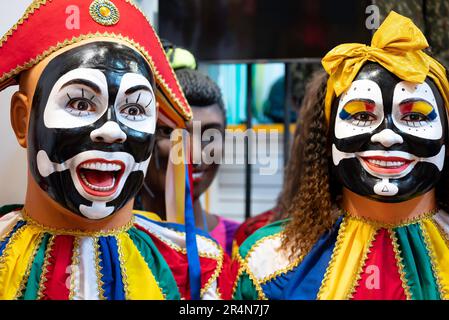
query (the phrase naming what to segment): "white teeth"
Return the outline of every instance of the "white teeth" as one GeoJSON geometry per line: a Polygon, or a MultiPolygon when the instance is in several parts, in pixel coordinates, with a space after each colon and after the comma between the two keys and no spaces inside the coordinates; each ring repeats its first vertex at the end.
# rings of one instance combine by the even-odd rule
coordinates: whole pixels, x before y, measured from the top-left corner
{"type": "Polygon", "coordinates": [[[368,159],[368,162],[374,165],[381,167],[387,167],[392,168],[405,166],[406,162],[400,161],[384,161],[372,159],[368,159]]]}
{"type": "Polygon", "coordinates": [[[115,177],[113,177],[111,185],[106,187],[100,187],[90,184],[87,180],[84,174],[81,173],[80,175],[83,182],[91,189],[96,191],[100,191],[105,192],[110,191],[114,188],[116,180],[115,177]]]}
{"type": "Polygon", "coordinates": [[[102,163],[98,162],[94,163],[90,162],[92,163],[86,163],[81,165],[81,168],[85,169],[103,171],[119,171],[122,169],[120,165],[108,163],[102,163]]]}
{"type": "Polygon", "coordinates": [[[192,175],[193,179],[197,179],[202,177],[203,173],[192,173],[192,175]]]}

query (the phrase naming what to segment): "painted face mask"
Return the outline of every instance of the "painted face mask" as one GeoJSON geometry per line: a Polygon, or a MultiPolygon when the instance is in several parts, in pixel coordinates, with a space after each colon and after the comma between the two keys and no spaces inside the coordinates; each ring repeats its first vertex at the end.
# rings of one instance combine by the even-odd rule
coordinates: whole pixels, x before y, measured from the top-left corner
{"type": "Polygon", "coordinates": [[[142,184],[149,162],[153,146],[156,121],[156,106],[153,75],[149,66],[137,52],[125,46],[110,42],[96,42],[73,49],[58,56],[50,62],[41,75],[34,96],[30,121],[29,138],[29,165],[34,178],[42,189],[57,203],[75,213],[91,219],[102,219],[116,212],[135,196],[142,184]]]}
{"type": "Polygon", "coordinates": [[[357,194],[385,202],[401,202],[426,193],[436,185],[444,167],[447,132],[447,117],[442,97],[433,82],[428,77],[422,85],[403,81],[376,63],[367,63],[360,71],[347,91],[334,101],[331,123],[333,168],[334,174],[344,186],[357,194]]]}

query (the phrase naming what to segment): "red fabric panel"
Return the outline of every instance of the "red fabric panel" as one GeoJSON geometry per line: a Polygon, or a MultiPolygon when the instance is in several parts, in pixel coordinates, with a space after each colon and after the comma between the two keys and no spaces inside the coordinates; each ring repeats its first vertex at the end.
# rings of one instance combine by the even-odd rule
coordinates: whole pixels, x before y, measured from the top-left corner
{"type": "Polygon", "coordinates": [[[72,270],[70,268],[72,262],[72,258],[74,246],[74,236],[56,236],[51,250],[49,254],[47,272],[45,275],[47,280],[44,285],[43,298],[45,300],[68,300],[70,292],[70,281],[69,277],[72,270]]]}
{"type": "MultiPolygon", "coordinates": [[[[169,266],[177,283],[182,298],[186,299],[190,299],[190,291],[188,271],[188,262],[187,255],[173,249],[165,243],[155,236],[140,226],[135,224],[135,227],[149,235],[169,266]]],[[[217,268],[217,261],[213,259],[209,258],[200,257],[201,273],[201,288],[205,287],[211,277],[215,272],[217,268]]]]}
{"type": "Polygon", "coordinates": [[[374,241],[362,272],[361,277],[353,297],[354,300],[405,300],[406,298],[398,269],[391,239],[389,233],[386,229],[380,229],[374,241]]]}
{"type": "Polygon", "coordinates": [[[227,300],[232,300],[232,291],[234,284],[236,281],[239,268],[239,262],[236,260],[232,261],[227,254],[225,254],[222,271],[218,279],[218,286],[220,294],[222,299],[227,300]]]}

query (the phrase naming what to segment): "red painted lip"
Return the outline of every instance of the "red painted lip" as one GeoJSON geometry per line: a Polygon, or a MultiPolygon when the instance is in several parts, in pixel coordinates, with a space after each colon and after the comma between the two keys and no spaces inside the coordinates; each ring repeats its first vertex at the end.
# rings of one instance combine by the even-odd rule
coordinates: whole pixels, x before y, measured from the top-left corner
{"type": "Polygon", "coordinates": [[[126,165],[122,161],[114,160],[116,161],[111,161],[103,159],[90,159],[79,164],[76,170],[79,182],[85,191],[89,194],[93,196],[100,197],[107,197],[112,195],[116,192],[122,177],[125,171],[126,165]],[[85,174],[89,171],[100,171],[102,170],[86,169],[81,167],[86,164],[91,164],[89,163],[112,164],[119,165],[121,169],[118,171],[105,171],[107,172],[111,172],[112,175],[114,175],[115,180],[113,188],[107,191],[94,190],[86,184],[82,178],[81,174],[85,174]]]}
{"type": "Polygon", "coordinates": [[[362,159],[368,168],[374,172],[381,174],[399,174],[408,168],[413,161],[408,159],[406,159],[399,157],[391,157],[375,156],[370,157],[363,157],[362,159]],[[390,165],[383,164],[378,162],[388,162],[390,165]],[[397,165],[391,164],[392,162],[398,163],[397,165]]]}

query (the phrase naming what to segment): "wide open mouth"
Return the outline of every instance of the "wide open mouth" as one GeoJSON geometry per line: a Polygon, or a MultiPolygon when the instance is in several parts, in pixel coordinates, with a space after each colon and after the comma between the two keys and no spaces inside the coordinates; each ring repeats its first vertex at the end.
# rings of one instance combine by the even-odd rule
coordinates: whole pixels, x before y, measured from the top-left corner
{"type": "Polygon", "coordinates": [[[411,165],[415,161],[399,157],[370,156],[366,157],[360,157],[368,169],[375,173],[383,175],[399,175],[405,172],[411,165]]]}
{"type": "Polygon", "coordinates": [[[109,161],[102,159],[92,159],[79,164],[76,170],[80,183],[86,192],[93,196],[102,197],[108,197],[115,193],[119,185],[125,171],[126,165],[121,161],[109,161]]]}

